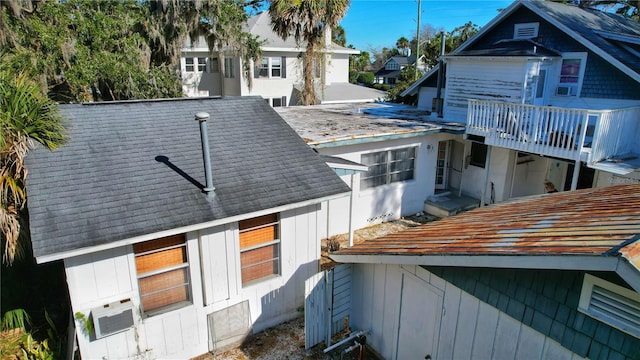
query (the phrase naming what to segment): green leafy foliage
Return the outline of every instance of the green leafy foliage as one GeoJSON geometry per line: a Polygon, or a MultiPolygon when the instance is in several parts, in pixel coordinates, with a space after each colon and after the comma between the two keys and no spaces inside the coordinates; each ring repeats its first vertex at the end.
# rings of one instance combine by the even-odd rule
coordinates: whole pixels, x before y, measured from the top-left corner
{"type": "Polygon", "coordinates": [[[13,2],[0,1],[0,46],[10,55],[5,60],[18,72],[25,70],[32,74],[39,74],[39,82],[51,98],[58,102],[74,102],[130,99],[180,97],[182,92],[179,68],[180,51],[188,36],[204,35],[212,53],[221,49],[232,49],[246,59],[257,59],[259,49],[254,38],[242,30],[247,18],[244,6],[262,3],[257,0],[248,1],[236,0],[171,1],[119,0],[110,1],[94,0],[62,0],[37,2],[21,1],[31,7],[12,7],[13,2]]]}
{"type": "Polygon", "coordinates": [[[358,75],[357,79],[357,83],[359,83],[363,84],[367,86],[371,86],[374,82],[375,78],[375,75],[371,72],[360,72],[358,75]]]}

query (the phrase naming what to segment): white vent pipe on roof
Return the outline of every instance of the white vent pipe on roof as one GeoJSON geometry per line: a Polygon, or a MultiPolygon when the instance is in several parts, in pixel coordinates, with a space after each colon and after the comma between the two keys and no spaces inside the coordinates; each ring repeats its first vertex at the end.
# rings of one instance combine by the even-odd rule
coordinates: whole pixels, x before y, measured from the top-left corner
{"type": "Polygon", "coordinates": [[[207,194],[215,190],[213,183],[213,179],[211,167],[210,150],[208,139],[207,124],[206,123],[210,116],[207,112],[198,112],[195,116],[195,120],[199,122],[201,138],[203,158],[205,170],[205,176],[206,184],[203,190],[207,194]]]}

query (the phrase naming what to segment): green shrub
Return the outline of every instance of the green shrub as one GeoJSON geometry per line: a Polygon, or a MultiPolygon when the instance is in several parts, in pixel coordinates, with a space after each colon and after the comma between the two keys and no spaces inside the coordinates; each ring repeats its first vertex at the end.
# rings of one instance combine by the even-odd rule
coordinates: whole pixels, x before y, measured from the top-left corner
{"type": "Polygon", "coordinates": [[[374,82],[375,78],[374,74],[371,72],[360,72],[358,76],[357,81],[359,83],[361,83],[367,86],[371,86],[374,82]]]}

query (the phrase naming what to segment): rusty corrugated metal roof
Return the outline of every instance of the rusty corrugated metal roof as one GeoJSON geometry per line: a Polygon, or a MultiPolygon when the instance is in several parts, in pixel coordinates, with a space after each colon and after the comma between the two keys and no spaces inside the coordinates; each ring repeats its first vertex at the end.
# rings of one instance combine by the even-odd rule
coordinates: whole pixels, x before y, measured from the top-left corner
{"type": "Polygon", "coordinates": [[[502,255],[553,255],[624,256],[636,269],[640,269],[640,215],[640,185],[633,184],[532,196],[481,208],[359,244],[339,251],[336,255],[502,255]]]}

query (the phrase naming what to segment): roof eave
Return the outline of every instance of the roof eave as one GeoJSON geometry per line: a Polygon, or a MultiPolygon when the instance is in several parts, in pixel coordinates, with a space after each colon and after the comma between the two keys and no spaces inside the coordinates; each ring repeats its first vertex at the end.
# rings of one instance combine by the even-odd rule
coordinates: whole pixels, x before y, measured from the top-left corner
{"type": "Polygon", "coordinates": [[[410,265],[441,266],[469,267],[502,268],[545,269],[578,270],[601,271],[616,271],[618,267],[618,258],[611,256],[583,255],[475,255],[408,255],[386,254],[341,254],[337,253],[330,256],[334,261],[342,263],[360,263],[383,264],[410,265]]]}
{"type": "Polygon", "coordinates": [[[243,214],[210,221],[202,223],[189,225],[172,229],[119,240],[108,243],[95,246],[91,246],[35,257],[37,264],[50,262],[88,254],[120,247],[151,240],[163,237],[170,236],[213,227],[273,213],[290,210],[310,205],[318,204],[329,200],[351,196],[351,192],[344,192],[323,197],[300,202],[262,210],[250,213],[243,214]]]}

